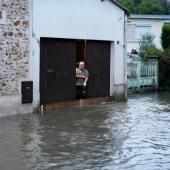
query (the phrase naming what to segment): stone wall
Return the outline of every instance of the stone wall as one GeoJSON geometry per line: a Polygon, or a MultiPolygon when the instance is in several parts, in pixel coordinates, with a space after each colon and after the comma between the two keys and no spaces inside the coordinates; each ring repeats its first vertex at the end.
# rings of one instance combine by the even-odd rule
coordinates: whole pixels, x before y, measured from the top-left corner
{"type": "Polygon", "coordinates": [[[0,96],[9,95],[14,95],[20,93],[20,81],[28,77],[29,59],[29,35],[29,0],[1,0],[0,3],[0,11],[2,11],[7,14],[6,15],[6,21],[2,24],[0,21],[0,96]]]}

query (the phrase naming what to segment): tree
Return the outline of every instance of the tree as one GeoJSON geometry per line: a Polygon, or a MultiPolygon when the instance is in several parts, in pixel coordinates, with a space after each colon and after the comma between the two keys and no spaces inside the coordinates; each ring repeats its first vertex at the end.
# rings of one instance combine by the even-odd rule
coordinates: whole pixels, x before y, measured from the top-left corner
{"type": "Polygon", "coordinates": [[[134,2],[136,1],[132,0],[118,0],[119,4],[120,3],[127,8],[132,12],[134,11],[135,3],[134,2]]]}
{"type": "Polygon", "coordinates": [[[142,34],[139,44],[139,54],[140,58],[145,59],[149,57],[148,54],[149,53],[152,51],[154,50],[152,49],[156,49],[156,47],[153,42],[154,38],[154,36],[148,33],[143,35],[142,34]]]}
{"type": "Polygon", "coordinates": [[[154,3],[154,2],[146,0],[143,0],[141,4],[136,8],[136,12],[140,13],[141,14],[162,14],[166,13],[165,9],[161,3],[157,2],[154,3]]]}
{"type": "Polygon", "coordinates": [[[151,1],[147,0],[116,0],[130,10],[132,13],[139,14],[167,14],[168,12],[168,2],[170,1],[166,0],[149,0],[151,1]]]}
{"type": "Polygon", "coordinates": [[[162,4],[166,11],[166,14],[170,14],[170,0],[161,0],[161,4],[162,4]]]}

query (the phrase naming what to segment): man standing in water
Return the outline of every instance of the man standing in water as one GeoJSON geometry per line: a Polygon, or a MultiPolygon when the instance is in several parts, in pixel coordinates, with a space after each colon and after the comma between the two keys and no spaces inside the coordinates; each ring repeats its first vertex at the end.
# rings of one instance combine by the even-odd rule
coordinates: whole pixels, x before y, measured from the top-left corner
{"type": "Polygon", "coordinates": [[[77,99],[80,99],[85,98],[86,93],[87,89],[87,83],[89,75],[88,71],[89,70],[85,69],[85,65],[84,61],[81,61],[79,64],[79,68],[76,68],[76,95],[77,99]]]}

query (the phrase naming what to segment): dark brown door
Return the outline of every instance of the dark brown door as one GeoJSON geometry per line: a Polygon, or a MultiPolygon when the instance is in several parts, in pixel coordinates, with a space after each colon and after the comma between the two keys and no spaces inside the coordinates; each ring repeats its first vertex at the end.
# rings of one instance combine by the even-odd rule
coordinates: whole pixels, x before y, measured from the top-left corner
{"type": "Polygon", "coordinates": [[[41,104],[47,104],[65,101],[74,100],[75,98],[76,91],[75,90],[75,74],[76,52],[76,40],[56,39],[41,38],[41,45],[40,74],[40,96],[41,104]]]}
{"type": "Polygon", "coordinates": [[[88,97],[103,97],[110,96],[110,42],[104,41],[92,41],[88,40],[90,41],[86,41],[86,54],[85,58],[86,66],[88,70],[90,75],[88,85],[88,97]]]}

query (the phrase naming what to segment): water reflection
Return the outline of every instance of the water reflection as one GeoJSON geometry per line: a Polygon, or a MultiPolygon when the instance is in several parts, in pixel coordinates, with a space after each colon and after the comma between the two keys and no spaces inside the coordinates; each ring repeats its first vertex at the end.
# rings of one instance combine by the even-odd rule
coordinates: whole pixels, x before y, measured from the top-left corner
{"type": "Polygon", "coordinates": [[[167,93],[153,93],[132,95],[127,103],[113,103],[101,105],[78,108],[70,109],[49,113],[42,116],[37,114],[31,115],[18,116],[0,119],[0,164],[3,170],[7,170],[11,169],[16,170],[44,170],[48,169],[61,170],[116,170],[122,170],[126,169],[133,170],[139,169],[156,170],[170,170],[170,93],[166,92],[167,93]]]}

